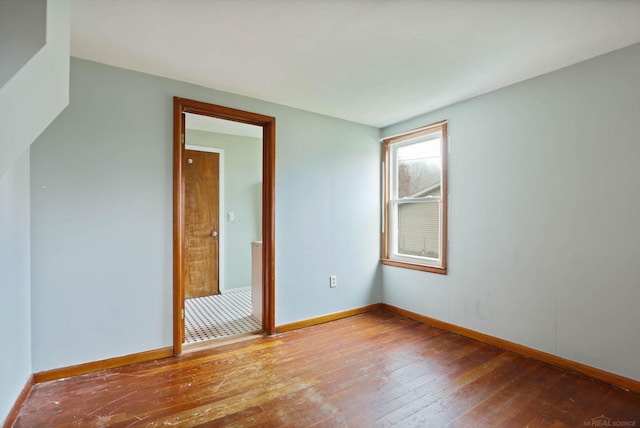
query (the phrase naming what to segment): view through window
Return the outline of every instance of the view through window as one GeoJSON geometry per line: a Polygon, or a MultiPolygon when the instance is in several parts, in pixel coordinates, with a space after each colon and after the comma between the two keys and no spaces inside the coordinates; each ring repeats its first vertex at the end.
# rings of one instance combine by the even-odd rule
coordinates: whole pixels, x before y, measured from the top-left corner
{"type": "Polygon", "coordinates": [[[441,273],[445,273],[446,249],[446,122],[440,122],[405,134],[387,139],[383,141],[383,152],[385,168],[385,185],[384,212],[385,221],[383,237],[383,263],[441,273]]]}

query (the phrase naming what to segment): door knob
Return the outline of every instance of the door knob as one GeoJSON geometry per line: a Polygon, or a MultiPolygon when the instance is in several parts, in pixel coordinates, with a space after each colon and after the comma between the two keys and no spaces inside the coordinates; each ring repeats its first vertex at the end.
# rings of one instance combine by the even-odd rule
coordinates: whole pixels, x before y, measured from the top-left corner
{"type": "Polygon", "coordinates": [[[219,234],[215,231],[213,231],[211,234],[212,237],[215,237],[219,234]]]}

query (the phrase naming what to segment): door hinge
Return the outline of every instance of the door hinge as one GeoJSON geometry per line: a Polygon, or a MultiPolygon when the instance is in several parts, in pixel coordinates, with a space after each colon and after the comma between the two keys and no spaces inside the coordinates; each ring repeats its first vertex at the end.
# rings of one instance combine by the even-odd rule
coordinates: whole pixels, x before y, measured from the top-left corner
{"type": "Polygon", "coordinates": [[[185,310],[186,309],[182,308],[181,314],[183,321],[185,318],[185,310]]]}
{"type": "Polygon", "coordinates": [[[185,142],[185,136],[183,133],[181,136],[181,142],[184,146],[185,142]]]}

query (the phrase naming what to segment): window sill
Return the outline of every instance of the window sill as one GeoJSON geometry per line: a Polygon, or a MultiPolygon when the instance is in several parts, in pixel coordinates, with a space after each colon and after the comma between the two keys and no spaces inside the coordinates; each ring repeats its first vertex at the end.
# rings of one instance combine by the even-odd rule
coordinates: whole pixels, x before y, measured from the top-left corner
{"type": "Polygon", "coordinates": [[[388,259],[381,259],[381,263],[384,265],[391,266],[408,269],[416,270],[433,273],[437,274],[446,275],[446,268],[442,267],[432,266],[401,261],[388,259]]]}

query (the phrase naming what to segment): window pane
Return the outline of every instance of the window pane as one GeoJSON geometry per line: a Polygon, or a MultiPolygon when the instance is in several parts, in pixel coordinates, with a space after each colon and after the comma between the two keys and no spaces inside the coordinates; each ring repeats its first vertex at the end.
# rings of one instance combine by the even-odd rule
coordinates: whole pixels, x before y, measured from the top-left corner
{"type": "Polygon", "coordinates": [[[398,198],[430,196],[441,196],[441,161],[440,138],[437,138],[421,142],[404,146],[398,147],[396,153],[397,158],[398,184],[398,198]]]}
{"type": "Polygon", "coordinates": [[[439,258],[440,238],[440,203],[436,202],[430,202],[428,203],[407,203],[398,205],[398,225],[397,250],[399,254],[404,255],[439,258]]]}

